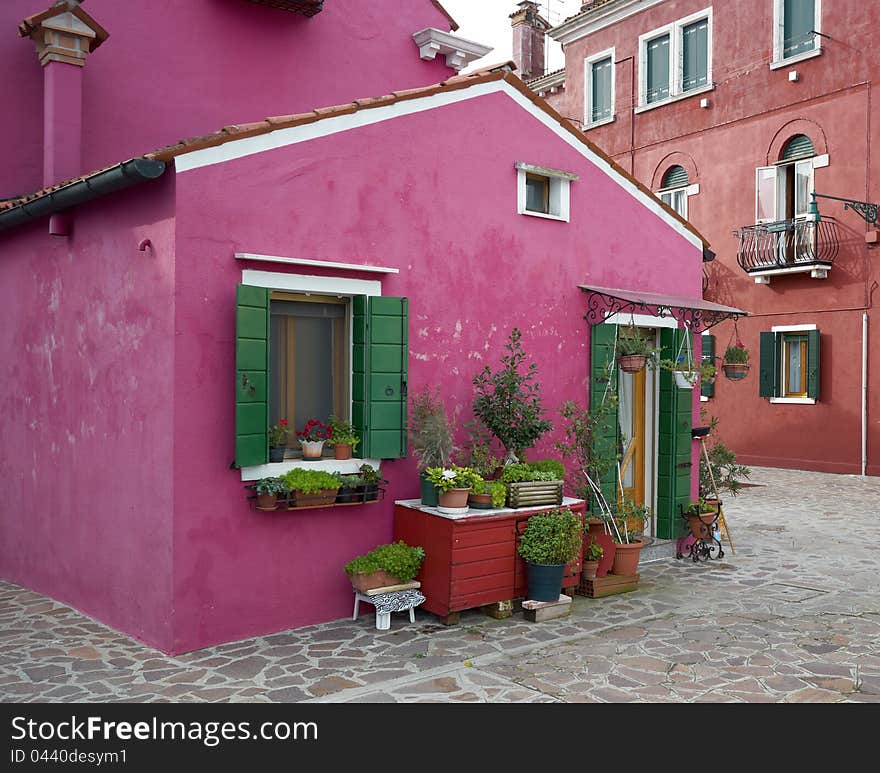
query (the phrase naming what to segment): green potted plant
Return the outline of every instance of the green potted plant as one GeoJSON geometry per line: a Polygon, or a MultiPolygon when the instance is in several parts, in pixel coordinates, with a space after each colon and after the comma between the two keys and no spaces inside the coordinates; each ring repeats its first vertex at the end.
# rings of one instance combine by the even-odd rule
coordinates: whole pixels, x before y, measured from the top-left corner
{"type": "Polygon", "coordinates": [[[282,480],[278,477],[267,477],[259,480],[253,485],[257,495],[256,508],[262,510],[273,510],[277,509],[278,503],[278,495],[286,492],[286,487],[282,480]]]}
{"type": "Polygon", "coordinates": [[[731,380],[741,380],[748,374],[750,367],[750,355],[748,350],[738,341],[736,345],[730,346],[726,349],[722,362],[722,367],[725,377],[731,380]]]}
{"type": "Polygon", "coordinates": [[[526,561],[528,598],[537,601],[558,601],[566,566],[577,558],[581,549],[583,525],[580,518],[568,508],[555,508],[549,511],[531,516],[520,539],[518,550],[521,557],[526,561]]]}
{"type": "Polygon", "coordinates": [[[712,526],[718,516],[720,504],[716,501],[712,502],[700,497],[698,502],[690,502],[688,508],[685,512],[692,536],[697,539],[706,539],[711,538],[712,526]]]}
{"type": "Polygon", "coordinates": [[[584,579],[589,580],[595,579],[597,575],[600,560],[604,554],[604,550],[602,546],[598,544],[594,535],[587,534],[588,543],[585,548],[582,566],[582,572],[584,579]]]}
{"type": "Polygon", "coordinates": [[[364,501],[374,501],[378,499],[379,485],[387,482],[381,477],[381,473],[369,464],[364,463],[359,468],[360,474],[364,487],[364,501]]]}
{"type": "Polygon", "coordinates": [[[537,466],[527,463],[518,463],[506,465],[502,471],[501,480],[507,488],[507,506],[513,508],[551,504],[562,505],[564,468],[560,462],[556,462],[556,466],[546,464],[537,466]]]}
{"type": "Polygon", "coordinates": [[[616,342],[617,360],[621,370],[630,373],[635,373],[643,370],[648,363],[654,364],[659,350],[651,346],[648,338],[640,334],[634,326],[631,325],[620,331],[616,342]]]}
{"type": "Polygon", "coordinates": [[[425,471],[427,479],[434,487],[438,493],[438,503],[437,508],[440,512],[457,514],[468,508],[468,496],[472,486],[479,484],[483,480],[479,475],[469,468],[452,465],[446,468],[436,467],[429,468],[425,471]]]}
{"type": "Polygon", "coordinates": [[[482,480],[473,486],[468,497],[468,506],[478,509],[494,509],[503,508],[506,502],[507,496],[507,489],[504,483],[499,480],[482,480]]]}
{"type": "Polygon", "coordinates": [[[272,463],[279,462],[283,463],[290,429],[286,420],[282,418],[275,424],[270,426],[268,434],[269,450],[269,461],[272,463]]]}
{"type": "Polygon", "coordinates": [[[678,387],[682,389],[691,389],[701,378],[709,378],[715,375],[715,367],[710,363],[703,363],[697,364],[680,354],[676,360],[664,359],[659,360],[658,365],[660,369],[672,372],[678,387]]]}
{"type": "Polygon", "coordinates": [[[354,588],[362,592],[376,588],[392,586],[411,582],[417,576],[425,557],[425,552],[422,547],[408,545],[402,541],[378,546],[363,556],[358,556],[347,563],[344,568],[354,588]]]}
{"type": "Polygon", "coordinates": [[[299,468],[295,468],[285,473],[281,478],[289,495],[289,508],[310,507],[333,504],[336,499],[337,493],[342,484],[341,477],[335,473],[299,468]]]}
{"type": "Polygon", "coordinates": [[[552,424],[544,418],[539,385],[537,381],[537,366],[532,362],[523,373],[522,369],[526,356],[521,345],[521,333],[518,328],[514,328],[505,347],[509,352],[501,358],[503,367],[495,373],[487,366],[472,380],[477,394],[473,406],[474,414],[503,445],[506,452],[505,464],[518,462],[524,449],[531,448],[539,438],[552,428],[552,424]]]}
{"type": "Polygon", "coordinates": [[[328,427],[317,419],[310,419],[306,424],[302,431],[297,431],[296,435],[302,447],[302,458],[305,460],[316,460],[322,457],[323,449],[323,445],[330,436],[330,431],[328,427]]]}
{"type": "Polygon", "coordinates": [[[334,451],[334,458],[337,460],[345,460],[349,459],[359,443],[360,439],[356,433],[351,422],[345,421],[331,414],[328,420],[329,437],[327,443],[333,447],[334,451]]]}
{"type": "Polygon", "coordinates": [[[650,509],[645,505],[636,503],[628,496],[624,496],[617,506],[615,515],[611,516],[612,526],[612,535],[615,545],[614,561],[612,566],[611,573],[617,575],[636,575],[643,545],[642,535],[650,515],[650,509]]]}
{"type": "Polygon", "coordinates": [[[340,475],[341,486],[338,490],[335,502],[338,504],[350,504],[365,501],[365,486],[364,481],[361,475],[356,473],[340,475]]]}
{"type": "Polygon", "coordinates": [[[427,480],[426,471],[430,468],[445,468],[450,464],[455,450],[451,429],[443,403],[439,396],[439,389],[431,390],[426,387],[411,398],[410,423],[410,438],[421,480],[421,501],[424,505],[436,507],[438,503],[438,493],[432,484],[427,480]]]}

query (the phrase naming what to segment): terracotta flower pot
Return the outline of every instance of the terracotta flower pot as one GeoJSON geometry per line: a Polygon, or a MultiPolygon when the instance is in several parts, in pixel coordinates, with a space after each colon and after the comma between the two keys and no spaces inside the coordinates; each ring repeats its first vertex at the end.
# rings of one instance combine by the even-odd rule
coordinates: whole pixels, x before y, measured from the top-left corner
{"type": "Polygon", "coordinates": [[[711,537],[711,526],[716,517],[716,513],[705,513],[698,515],[688,515],[688,522],[692,536],[698,539],[707,539],[711,537]]]}
{"type": "Polygon", "coordinates": [[[469,506],[479,509],[490,509],[493,507],[492,502],[492,497],[491,493],[477,494],[470,492],[467,502],[469,506]]]}
{"type": "Polygon", "coordinates": [[[438,506],[441,508],[455,509],[460,508],[466,508],[468,505],[468,497],[470,490],[469,488],[454,488],[444,493],[440,493],[438,499],[438,506]]]}
{"type": "Polygon", "coordinates": [[[368,574],[358,573],[350,576],[351,583],[354,588],[362,592],[376,588],[386,587],[401,584],[399,578],[389,574],[383,570],[379,570],[368,574]]]}
{"type": "Polygon", "coordinates": [[[338,443],[333,446],[334,450],[334,459],[339,460],[346,460],[351,458],[352,450],[351,444],[344,444],[338,443]]]}
{"type": "Polygon", "coordinates": [[[261,510],[275,510],[277,507],[277,494],[258,494],[257,497],[256,507],[261,510]]]}
{"type": "Polygon", "coordinates": [[[584,561],[582,565],[582,570],[583,578],[589,580],[596,579],[599,565],[599,560],[595,561],[584,561]]]}
{"type": "Polygon", "coordinates": [[[301,448],[302,446],[303,459],[321,459],[325,440],[313,441],[300,440],[301,448]]]}
{"type": "Polygon", "coordinates": [[[619,355],[617,361],[621,369],[622,370],[629,373],[635,373],[641,371],[645,367],[647,359],[647,355],[637,354],[619,355]]]}
{"type": "Polygon", "coordinates": [[[616,548],[611,573],[615,575],[633,575],[637,573],[641,550],[644,544],[641,541],[630,543],[615,543],[616,548]]]}
{"type": "Polygon", "coordinates": [[[745,378],[748,374],[750,367],[750,365],[746,363],[723,363],[722,366],[726,378],[730,380],[739,380],[745,378]]]}

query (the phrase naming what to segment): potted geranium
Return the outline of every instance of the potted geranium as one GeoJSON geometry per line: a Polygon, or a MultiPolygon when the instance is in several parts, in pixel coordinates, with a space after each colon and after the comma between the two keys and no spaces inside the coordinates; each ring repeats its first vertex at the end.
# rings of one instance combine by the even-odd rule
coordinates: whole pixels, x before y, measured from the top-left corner
{"type": "Polygon", "coordinates": [[[722,362],[722,368],[727,379],[734,380],[741,380],[748,374],[750,367],[749,361],[750,357],[749,351],[739,342],[733,346],[729,346],[726,350],[722,362]]]}
{"type": "Polygon", "coordinates": [[[315,419],[310,419],[306,424],[302,431],[297,431],[296,435],[299,440],[302,447],[303,459],[321,459],[323,451],[323,445],[330,436],[330,430],[326,425],[315,419]]]}
{"type": "Polygon", "coordinates": [[[330,434],[327,442],[334,448],[334,458],[338,460],[346,460],[350,458],[360,440],[351,423],[340,419],[331,415],[328,420],[329,430],[330,434]]]}
{"type": "Polygon", "coordinates": [[[581,547],[583,527],[580,517],[567,508],[555,508],[547,512],[533,515],[528,521],[519,542],[518,553],[526,561],[528,599],[538,601],[558,601],[566,566],[577,558],[581,547]]]}
{"type": "Polygon", "coordinates": [[[275,424],[270,426],[268,435],[269,449],[269,462],[280,462],[284,461],[285,452],[290,429],[286,420],[282,418],[275,424]]]}
{"type": "Polygon", "coordinates": [[[364,592],[371,589],[396,585],[411,582],[417,575],[425,557],[425,552],[422,547],[408,545],[402,541],[395,543],[380,545],[363,556],[359,556],[347,563],[344,568],[349,577],[353,587],[357,590],[364,592]]]}

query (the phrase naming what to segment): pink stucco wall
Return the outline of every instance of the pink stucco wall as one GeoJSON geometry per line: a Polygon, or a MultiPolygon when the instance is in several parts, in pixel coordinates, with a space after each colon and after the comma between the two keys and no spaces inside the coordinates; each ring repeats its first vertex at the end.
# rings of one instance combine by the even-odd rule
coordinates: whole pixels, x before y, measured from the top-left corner
{"type": "MultiPolygon", "coordinates": [[[[449,20],[428,0],[413,0],[403,3],[392,0],[332,0],[312,19],[239,0],[141,0],[88,0],[82,7],[110,32],[110,38],[88,58],[83,79],[83,136],[82,171],[90,171],[180,140],[185,137],[209,133],[229,124],[252,121],[438,82],[452,74],[443,57],[430,61],[421,60],[411,34],[428,26],[449,30],[449,20]]],[[[0,70],[3,74],[2,99],[16,119],[0,121],[0,200],[41,188],[43,74],[32,41],[18,37],[17,26],[22,19],[49,8],[52,0],[4,0],[0,5],[0,70]]]]}
{"type": "MultiPolygon", "coordinates": [[[[558,422],[558,406],[566,399],[586,400],[589,346],[582,282],[699,296],[701,283],[701,252],[501,93],[180,174],[177,179],[177,250],[175,296],[174,557],[175,651],[187,650],[218,642],[349,615],[352,591],[341,567],[348,559],[392,538],[392,500],[418,496],[418,483],[412,459],[385,462],[382,469],[390,484],[385,504],[284,514],[255,514],[248,508],[239,472],[228,468],[233,455],[234,292],[243,268],[296,272],[292,267],[235,261],[236,251],[398,267],[401,273],[384,278],[383,294],[410,297],[410,391],[436,383],[458,424],[471,417],[472,377],[486,364],[497,365],[511,327],[522,328],[524,347],[538,365],[549,417],[558,422]],[[516,160],[575,172],[581,176],[571,187],[570,224],[516,215],[516,160]]],[[[536,454],[552,453],[553,433],[536,450],[536,454]]]]}
{"type": "Polygon", "coordinates": [[[78,209],[70,238],[49,237],[44,222],[0,234],[0,304],[5,319],[0,328],[1,393],[0,404],[0,577],[33,589],[74,606],[124,632],[163,649],[170,648],[172,624],[172,477],[174,334],[173,323],[174,177],[168,174],[163,180],[78,209]],[[137,244],[148,233],[153,249],[139,252],[137,244]]]}

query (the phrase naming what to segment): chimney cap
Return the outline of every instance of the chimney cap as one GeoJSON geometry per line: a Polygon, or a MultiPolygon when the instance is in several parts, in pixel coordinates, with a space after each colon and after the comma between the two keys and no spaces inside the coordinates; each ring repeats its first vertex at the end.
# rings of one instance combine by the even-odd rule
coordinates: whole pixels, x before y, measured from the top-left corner
{"type": "Polygon", "coordinates": [[[43,27],[44,23],[54,19],[58,19],[75,34],[89,39],[89,53],[95,50],[109,37],[109,33],[92,17],[80,7],[81,0],[57,0],[52,6],[44,11],[26,18],[20,23],[18,28],[20,37],[31,37],[43,27]],[[73,22],[74,17],[80,24],[73,22]],[[60,18],[66,16],[70,17],[66,19],[60,18]],[[82,27],[88,28],[89,33],[82,27]]]}

